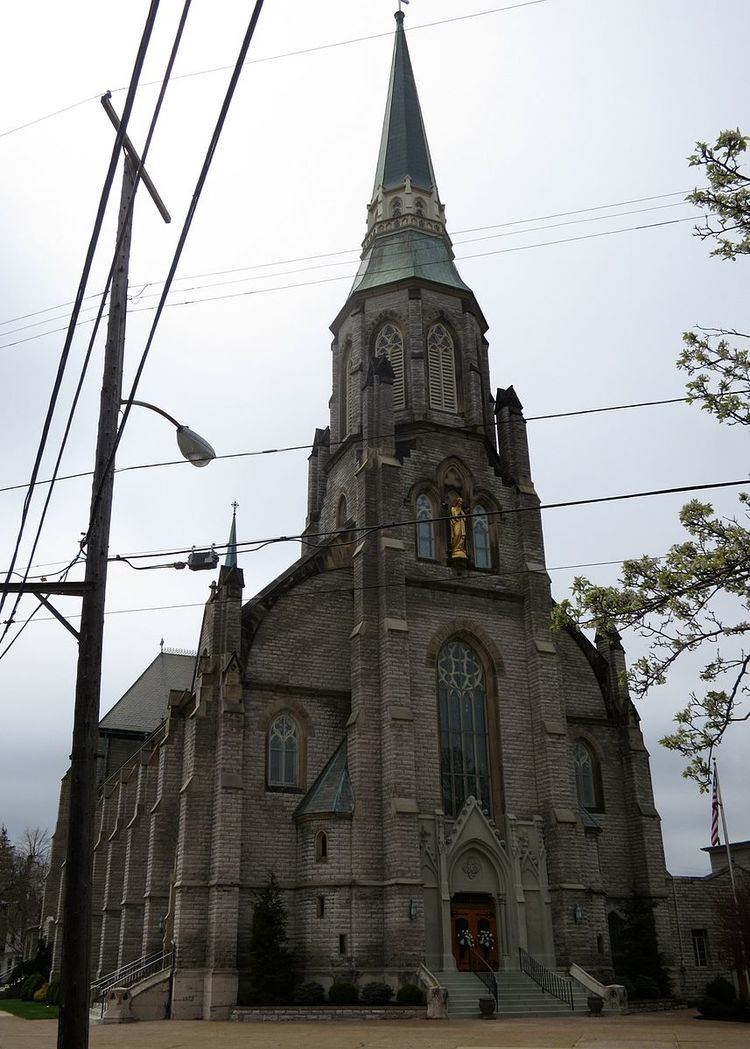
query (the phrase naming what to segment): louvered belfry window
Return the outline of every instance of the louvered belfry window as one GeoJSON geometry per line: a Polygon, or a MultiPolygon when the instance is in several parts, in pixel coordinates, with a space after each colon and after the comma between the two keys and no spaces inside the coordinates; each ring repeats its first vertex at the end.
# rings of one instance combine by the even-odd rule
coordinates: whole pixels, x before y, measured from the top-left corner
{"type": "Polygon", "coordinates": [[[394,410],[404,409],[405,405],[404,358],[403,338],[398,328],[389,323],[381,328],[376,339],[375,350],[376,357],[381,356],[387,357],[394,372],[393,395],[393,404],[394,410]]]}
{"type": "Polygon", "coordinates": [[[430,408],[457,413],[457,398],[454,342],[443,324],[436,324],[429,330],[427,340],[430,408]]]}

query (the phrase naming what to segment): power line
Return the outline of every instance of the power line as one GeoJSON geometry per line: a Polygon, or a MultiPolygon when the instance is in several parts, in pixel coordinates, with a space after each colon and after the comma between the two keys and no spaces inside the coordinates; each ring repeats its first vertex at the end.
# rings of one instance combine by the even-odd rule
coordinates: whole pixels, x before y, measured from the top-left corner
{"type": "MultiPolygon", "coordinates": [[[[574,215],[583,215],[593,211],[598,211],[677,196],[684,196],[688,191],[675,192],[662,194],[539,216],[454,231],[454,237],[473,232],[480,232],[492,229],[500,229],[574,215]]],[[[222,270],[175,277],[175,281],[198,280],[208,277],[221,276],[261,269],[265,269],[302,262],[317,261],[321,259],[360,254],[361,247],[263,263],[259,263],[222,270]]],[[[663,208],[677,207],[690,202],[682,200],[674,203],[626,212],[616,212],[612,214],[579,219],[574,222],[557,224],[564,225],[590,221],[605,221],[625,215],[638,214],[663,208]]],[[[72,302],[65,302],[0,321],[0,327],[69,306],[72,302]]],[[[133,281],[133,286],[143,285],[141,292],[130,295],[130,301],[136,303],[142,298],[146,288],[158,285],[162,281],[133,281]]],[[[62,318],[52,317],[23,327],[2,332],[0,336],[4,337],[43,323],[52,323],[62,318]]],[[[521,233],[530,233],[554,227],[550,226],[536,227],[502,235],[517,235],[521,233]]],[[[316,268],[325,268],[336,265],[352,265],[356,259],[350,259],[342,262],[332,262],[316,268]]],[[[285,274],[264,274],[244,279],[267,279],[285,274]]],[[[102,293],[95,293],[85,299],[96,298],[102,293]]],[[[402,252],[396,252],[391,257],[396,257],[402,252]]],[[[457,244],[475,242],[467,240],[457,244]]],[[[83,307],[89,310],[95,307],[83,307]]]]}
{"type": "MultiPolygon", "coordinates": [[[[157,306],[147,306],[129,310],[129,314],[213,302],[246,297],[352,280],[354,275],[343,275],[263,288],[252,289],[212,296],[161,303],[157,306]]],[[[688,221],[696,221],[692,215],[688,217],[673,219],[587,234],[575,237],[562,238],[533,244],[517,246],[455,257],[455,261],[459,262],[568,243],[578,242],[630,232],[668,226],[688,221]]],[[[55,334],[64,329],[55,329],[48,331],[0,345],[0,349],[11,348],[50,335],[55,334]]],[[[423,269],[431,266],[444,264],[445,258],[434,262],[425,262],[420,264],[423,269]]],[[[381,275],[391,272],[400,272],[401,266],[380,270],[381,275]]],[[[91,323],[87,319],[79,324],[91,323]]]]}
{"type": "MultiPolygon", "coordinates": [[[[260,64],[277,60],[306,55],[387,37],[392,38],[392,30],[363,36],[248,60],[245,65],[260,64]]],[[[410,26],[409,33],[446,24],[469,20],[548,2],[550,0],[525,0],[525,2],[421,24],[410,26]]],[[[84,105],[100,97],[101,92],[1,132],[0,139],[84,105]]],[[[183,80],[216,73],[232,69],[232,65],[223,65],[177,75],[172,80],[183,80]]],[[[157,86],[163,82],[159,80],[144,82],[143,87],[157,86]]],[[[126,88],[115,88],[112,93],[119,93],[126,88]]]]}
{"type": "MultiPolygon", "coordinates": [[[[33,496],[34,489],[67,365],[77,322],[100,234],[112,185],[117,167],[135,97],[136,90],[155,20],[158,0],[152,0],[147,16],[133,67],[120,126],[117,131],[104,181],[76,295],[47,409],[26,495],[22,509],[21,518],[9,569],[5,582],[10,582],[10,575],[15,567],[33,496]]],[[[0,595],[0,613],[4,606],[7,595],[5,591],[0,595]]],[[[14,612],[18,605],[20,594],[14,603],[14,612]]],[[[0,637],[0,642],[7,632],[7,628],[0,637]]]]}
{"type": "MultiPolygon", "coordinates": [[[[672,398],[584,409],[526,417],[525,422],[530,422],[640,408],[689,402],[690,398],[686,397],[672,398]]],[[[216,455],[215,460],[223,460],[311,450],[314,445],[306,443],[274,448],[241,451],[216,455]]],[[[130,472],[145,469],[188,465],[185,459],[174,460],[137,464],[115,468],[115,473],[130,472]]],[[[57,481],[77,479],[92,476],[93,471],[83,471],[58,477],[57,481]]],[[[18,484],[0,488],[0,494],[21,489],[26,485],[18,484]]],[[[338,442],[330,442],[329,447],[337,447],[346,442],[348,437],[338,442]]],[[[37,481],[38,486],[50,481],[37,481]]],[[[429,431],[417,431],[416,436],[429,431]]],[[[375,437],[391,436],[383,434],[375,437]]]]}

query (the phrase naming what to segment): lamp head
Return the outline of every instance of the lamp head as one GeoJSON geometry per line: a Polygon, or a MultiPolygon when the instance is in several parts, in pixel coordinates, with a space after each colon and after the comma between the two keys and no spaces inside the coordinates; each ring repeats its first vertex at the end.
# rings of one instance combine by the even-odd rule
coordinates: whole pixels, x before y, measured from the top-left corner
{"type": "Polygon", "coordinates": [[[204,467],[217,456],[212,446],[206,440],[186,426],[182,425],[177,428],[177,441],[181,454],[196,467],[204,467]]]}

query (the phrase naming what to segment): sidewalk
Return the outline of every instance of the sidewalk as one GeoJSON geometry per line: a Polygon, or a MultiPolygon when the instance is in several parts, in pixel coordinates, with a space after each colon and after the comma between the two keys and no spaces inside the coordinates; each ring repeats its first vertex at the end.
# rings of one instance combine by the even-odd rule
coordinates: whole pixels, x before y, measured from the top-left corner
{"type": "MultiPolygon", "coordinates": [[[[225,1049],[345,1049],[574,1049],[746,1049],[750,1044],[750,1024],[700,1021],[692,1009],[667,1013],[593,1018],[586,1016],[546,1020],[464,1021],[336,1023],[227,1023],[192,1021],[97,1026],[91,1029],[90,1049],[202,1049],[213,1045],[225,1049]]],[[[57,1023],[50,1021],[25,1021],[0,1012],[0,1049],[56,1049],[57,1023]]]]}

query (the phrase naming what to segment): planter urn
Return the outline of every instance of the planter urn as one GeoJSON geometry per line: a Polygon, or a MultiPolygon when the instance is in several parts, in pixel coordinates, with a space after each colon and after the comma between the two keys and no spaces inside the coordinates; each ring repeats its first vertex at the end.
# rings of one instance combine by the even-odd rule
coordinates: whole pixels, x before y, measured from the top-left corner
{"type": "Polygon", "coordinates": [[[587,1001],[590,1015],[598,1015],[602,1013],[604,1001],[600,996],[592,994],[588,996],[587,1001]]]}
{"type": "Polygon", "coordinates": [[[489,996],[481,996],[478,1001],[482,1019],[488,1019],[493,1017],[496,1009],[496,1003],[494,997],[487,995],[489,996]]]}

